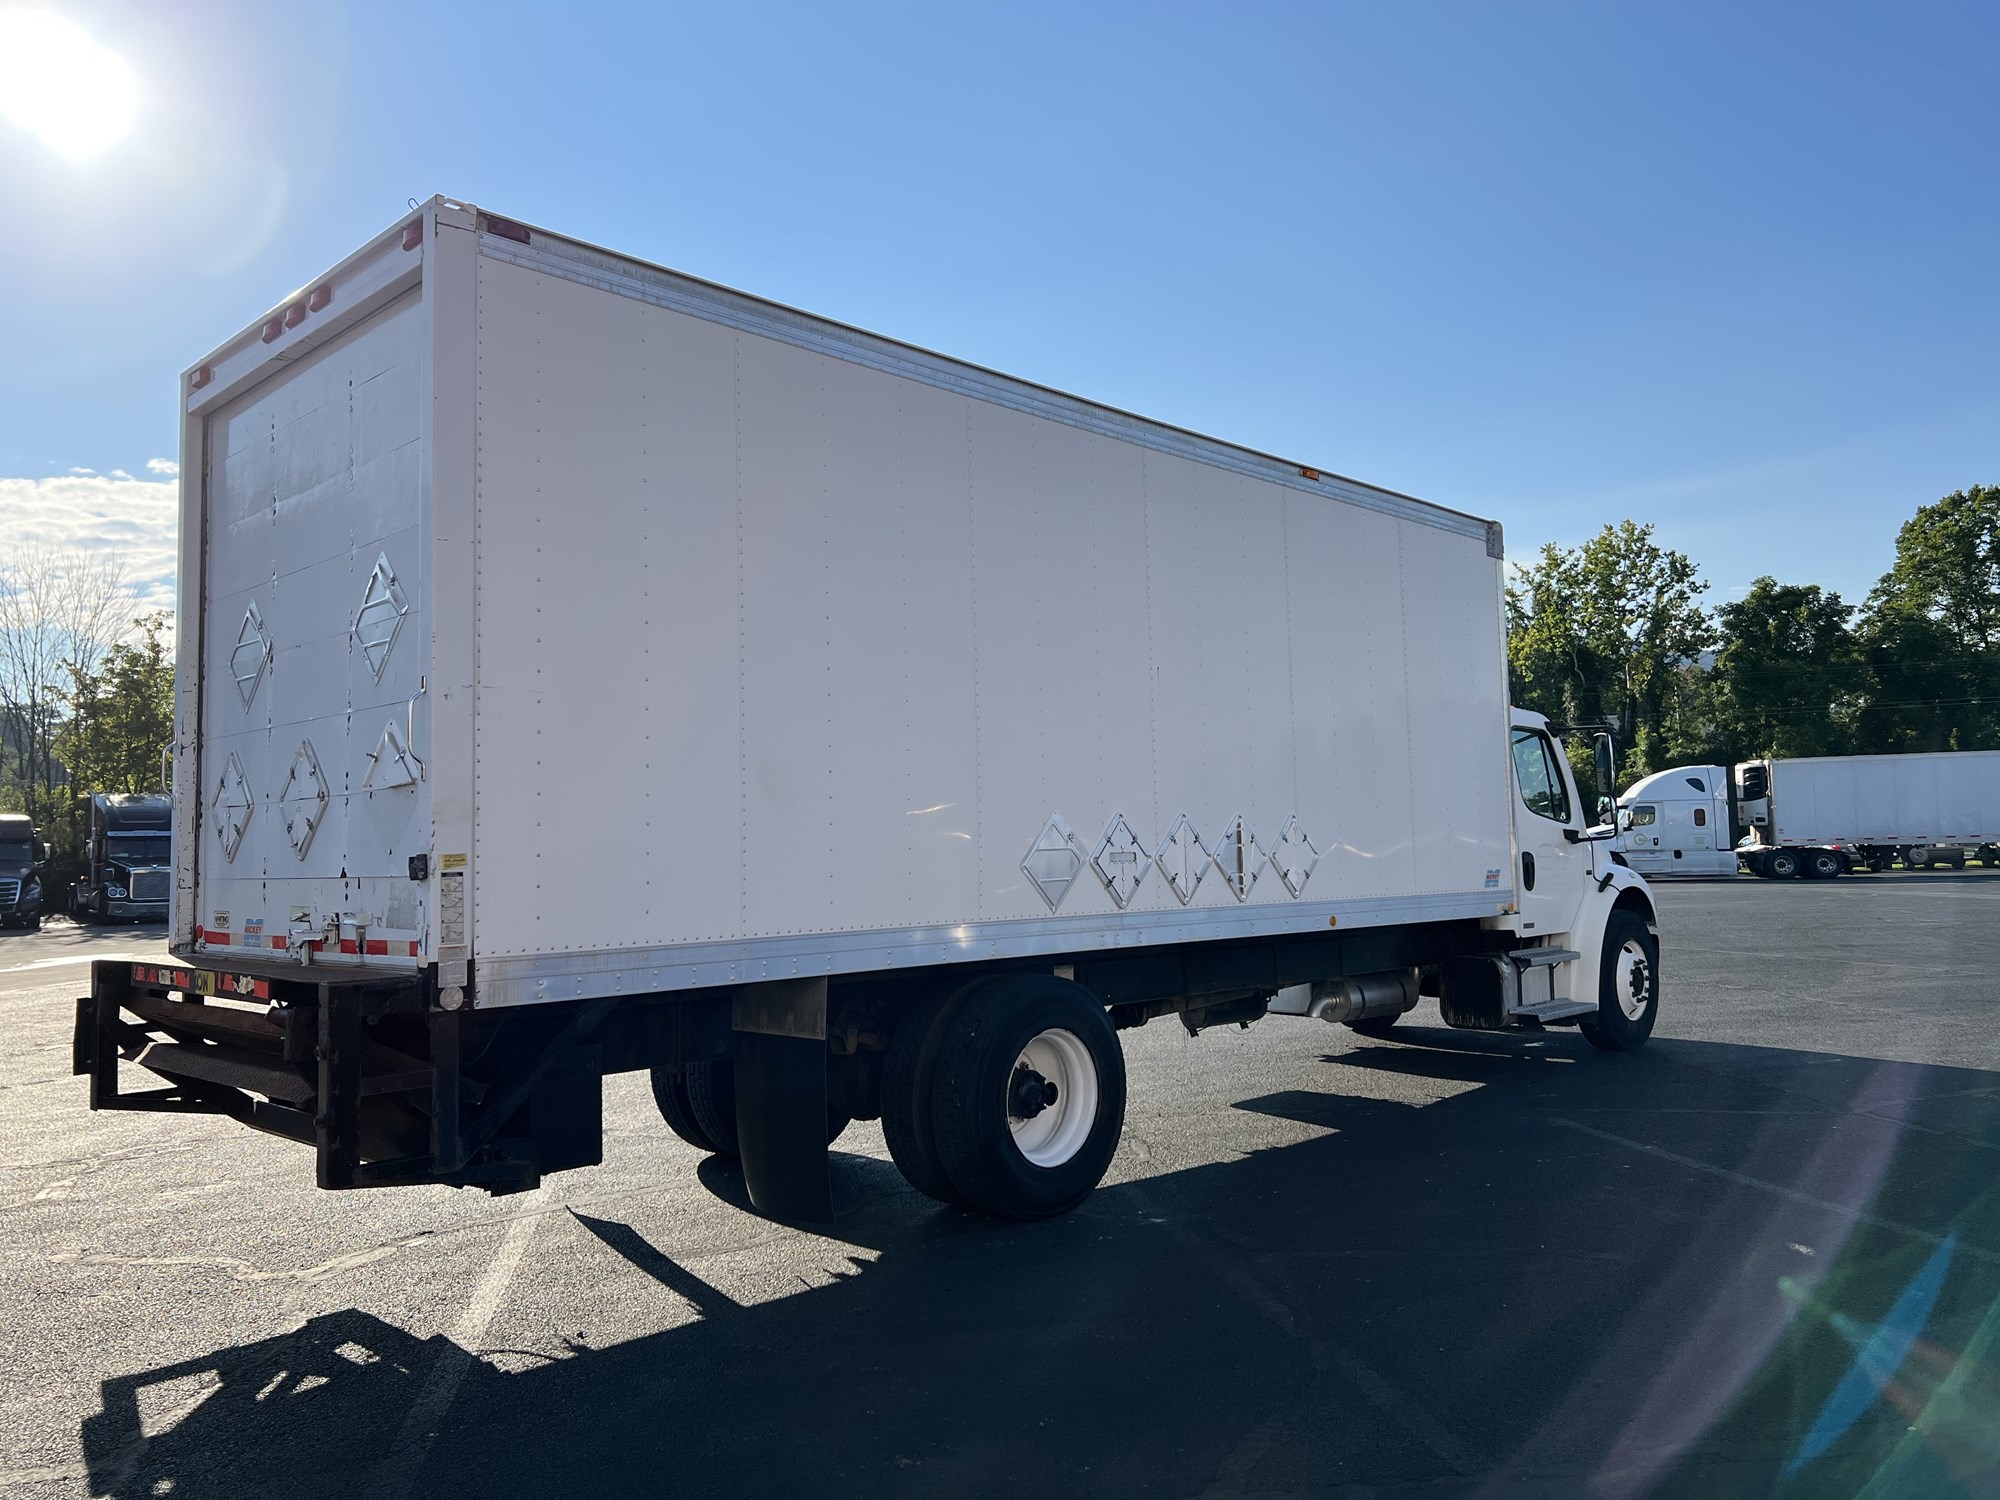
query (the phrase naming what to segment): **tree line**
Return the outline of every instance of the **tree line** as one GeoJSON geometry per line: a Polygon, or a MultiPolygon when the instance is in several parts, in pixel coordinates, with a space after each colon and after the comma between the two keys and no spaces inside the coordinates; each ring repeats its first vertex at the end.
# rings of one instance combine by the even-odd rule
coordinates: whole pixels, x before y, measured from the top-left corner
{"type": "Polygon", "coordinates": [[[0,561],[0,811],[28,812],[53,854],[43,874],[44,910],[62,910],[70,883],[82,874],[89,827],[87,795],[96,792],[158,792],[162,785],[162,754],[172,739],[173,669],[170,616],[163,611],[137,612],[135,595],[116,560],[85,551],[28,547],[0,561]]]}
{"type": "Polygon", "coordinates": [[[2000,748],[2000,486],[1973,486],[1921,507],[1898,531],[1893,565],[1859,606],[1820,585],[1759,576],[1740,599],[1710,608],[1702,600],[1709,586],[1689,556],[1657,545],[1650,525],[1621,521],[1574,548],[1545,545],[1532,563],[1516,567],[1507,594],[1511,688],[1516,703],[1566,723],[1610,725],[1620,746],[1620,781],[1677,764],[1729,764],[1753,758],[2000,748]]]}

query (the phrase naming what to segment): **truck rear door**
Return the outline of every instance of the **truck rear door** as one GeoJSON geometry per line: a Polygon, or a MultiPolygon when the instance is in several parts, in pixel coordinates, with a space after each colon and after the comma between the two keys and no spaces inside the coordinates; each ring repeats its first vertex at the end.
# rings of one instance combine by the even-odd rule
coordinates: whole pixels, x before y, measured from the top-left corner
{"type": "Polygon", "coordinates": [[[419,285],[309,352],[272,366],[273,373],[203,413],[203,654],[199,707],[200,837],[195,859],[195,938],[210,950],[266,953],[312,943],[327,957],[408,967],[420,954],[426,926],[422,886],[412,883],[409,857],[429,849],[428,788],[412,739],[421,722],[412,706],[425,676],[428,634],[422,502],[427,482],[422,402],[428,329],[419,285]]]}

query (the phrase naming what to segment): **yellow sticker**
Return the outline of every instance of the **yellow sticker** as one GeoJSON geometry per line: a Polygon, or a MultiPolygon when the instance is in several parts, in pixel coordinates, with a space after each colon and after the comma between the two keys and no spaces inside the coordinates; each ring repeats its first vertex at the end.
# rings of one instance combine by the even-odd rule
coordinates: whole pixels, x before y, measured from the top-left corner
{"type": "Polygon", "coordinates": [[[468,864],[468,856],[464,853],[447,853],[440,856],[440,868],[447,871],[452,870],[464,870],[468,864]]]}
{"type": "Polygon", "coordinates": [[[192,976],[196,993],[211,996],[217,994],[217,977],[213,971],[195,970],[192,976]]]}

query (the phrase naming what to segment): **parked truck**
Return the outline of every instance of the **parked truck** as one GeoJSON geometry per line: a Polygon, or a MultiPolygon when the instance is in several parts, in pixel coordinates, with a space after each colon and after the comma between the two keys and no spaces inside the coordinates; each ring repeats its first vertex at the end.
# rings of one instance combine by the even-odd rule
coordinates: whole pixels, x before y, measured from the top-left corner
{"type": "Polygon", "coordinates": [[[1963,867],[1970,857],[2000,863],[2000,751],[1751,760],[1734,767],[1739,818],[1748,831],[1737,850],[1745,868],[1758,876],[1833,878],[1861,867],[1878,872],[1899,861],[1909,868],[1963,867]]]}
{"type": "Polygon", "coordinates": [[[1729,802],[1729,772],[1720,765],[1676,766],[1643,778],[1623,793],[1617,815],[1618,834],[1613,846],[1636,871],[1649,878],[1665,877],[1735,875],[1739,869],[1729,802]]]}
{"type": "Polygon", "coordinates": [[[99,961],[77,1015],[75,1062],[96,1108],[214,1111],[312,1146],[323,1188],[445,1182],[507,1192],[600,1159],[602,1076],[645,1069],[666,1124],[699,1149],[739,1157],[753,1204],[781,1218],[828,1216],[827,1145],[851,1119],[879,1117],[894,1162],[922,1192],[1000,1216],[1046,1216],[1076,1204],[1107,1170],[1125,1115],[1120,1029],[1171,1016],[1190,1032],[1284,1014],[1385,1034],[1427,994],[1450,1025],[1496,1031],[1573,1025],[1606,1052],[1641,1046],[1659,1008],[1659,952],[1647,885],[1587,831],[1574,780],[1544,721],[1506,703],[1501,529],[1490,521],[1171,427],[783,307],[442,198],[431,200],[184,374],[172,963],[99,961]],[[128,1061],[157,1086],[127,1090],[128,1061]]]}
{"type": "Polygon", "coordinates": [[[171,802],[168,796],[98,793],[90,797],[90,822],[83,875],[71,886],[70,907],[72,915],[81,922],[135,921],[162,922],[168,919],[173,878],[171,802]]]}
{"type": "Polygon", "coordinates": [[[17,927],[32,931],[40,929],[42,914],[41,870],[49,857],[48,845],[39,840],[32,818],[24,814],[0,814],[0,928],[17,927]]]}

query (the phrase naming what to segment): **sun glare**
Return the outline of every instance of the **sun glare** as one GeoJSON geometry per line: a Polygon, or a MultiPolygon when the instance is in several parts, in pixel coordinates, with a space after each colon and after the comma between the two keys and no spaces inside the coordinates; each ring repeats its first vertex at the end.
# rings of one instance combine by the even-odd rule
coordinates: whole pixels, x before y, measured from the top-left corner
{"type": "Polygon", "coordinates": [[[94,156],[126,135],[134,121],[137,99],[134,78],[126,62],[69,20],[43,9],[0,9],[0,112],[12,123],[40,137],[54,152],[74,161],[94,156]]]}

